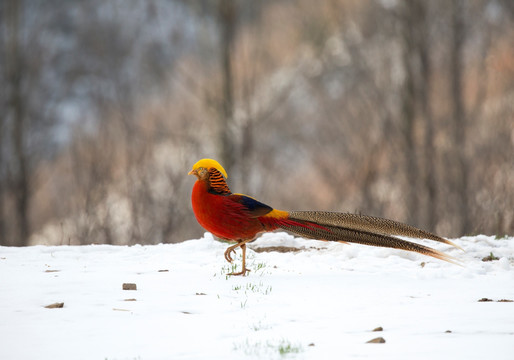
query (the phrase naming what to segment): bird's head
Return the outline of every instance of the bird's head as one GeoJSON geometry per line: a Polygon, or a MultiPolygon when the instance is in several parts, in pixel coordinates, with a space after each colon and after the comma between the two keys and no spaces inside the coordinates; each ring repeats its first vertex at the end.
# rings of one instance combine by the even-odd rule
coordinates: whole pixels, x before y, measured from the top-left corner
{"type": "Polygon", "coordinates": [[[187,175],[193,175],[197,176],[201,180],[208,180],[209,176],[209,170],[213,168],[217,169],[227,180],[227,174],[225,170],[216,160],[210,159],[202,159],[193,165],[192,170],[187,175]]]}

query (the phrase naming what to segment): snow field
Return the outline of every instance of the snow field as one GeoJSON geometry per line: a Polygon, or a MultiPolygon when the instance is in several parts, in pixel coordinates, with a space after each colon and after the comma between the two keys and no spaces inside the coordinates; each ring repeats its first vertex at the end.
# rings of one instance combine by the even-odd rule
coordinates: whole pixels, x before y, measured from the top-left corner
{"type": "MultiPolygon", "coordinates": [[[[467,252],[437,243],[426,243],[457,258],[464,266],[458,266],[416,254],[388,249],[306,240],[281,233],[266,234],[250,245],[248,267],[252,270],[247,277],[230,277],[225,275],[233,269],[224,259],[223,254],[228,245],[214,240],[207,232],[202,239],[175,244],[150,246],[38,246],[23,248],[0,247],[0,359],[283,359],[379,358],[388,359],[512,359],[514,355],[514,302],[502,302],[498,300],[514,300],[514,238],[497,239],[486,236],[466,237],[453,240],[467,252]],[[260,252],[259,249],[275,246],[302,249],[294,252],[260,252]],[[122,290],[122,283],[136,283],[137,291],[122,290]],[[369,344],[365,342],[381,336],[387,341],[382,344],[369,344]],[[48,309],[43,307],[58,302],[64,303],[64,308],[48,309]],[[492,261],[481,261],[491,253],[500,259],[492,261]],[[483,297],[494,301],[479,302],[483,297]],[[384,331],[373,332],[379,325],[384,331]]],[[[240,250],[235,261],[236,270],[241,268],[240,250]]]]}

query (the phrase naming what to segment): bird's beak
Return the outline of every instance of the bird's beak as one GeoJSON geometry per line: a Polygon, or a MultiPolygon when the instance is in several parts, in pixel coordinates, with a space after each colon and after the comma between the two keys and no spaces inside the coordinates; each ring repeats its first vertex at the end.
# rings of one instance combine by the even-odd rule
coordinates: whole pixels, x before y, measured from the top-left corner
{"type": "Polygon", "coordinates": [[[192,170],[187,174],[190,175],[197,175],[197,171],[194,169],[192,170]]]}

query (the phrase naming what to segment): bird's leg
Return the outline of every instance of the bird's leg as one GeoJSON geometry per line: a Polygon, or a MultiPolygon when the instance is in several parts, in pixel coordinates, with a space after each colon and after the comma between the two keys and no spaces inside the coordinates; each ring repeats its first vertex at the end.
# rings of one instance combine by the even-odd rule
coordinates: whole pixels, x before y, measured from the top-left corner
{"type": "MultiPolygon", "coordinates": [[[[247,272],[251,271],[250,270],[246,268],[246,243],[244,242],[240,244],[239,244],[242,250],[242,257],[243,255],[242,264],[242,271],[235,273],[237,272],[229,273],[228,275],[236,276],[240,275],[245,276],[247,272]]],[[[234,251],[236,250],[231,250],[234,251]]]]}
{"type": "Polygon", "coordinates": [[[254,240],[254,238],[249,238],[251,239],[239,240],[238,240],[237,244],[233,245],[226,249],[225,253],[224,254],[225,259],[230,263],[232,263],[233,259],[231,255],[232,251],[233,252],[235,253],[235,249],[239,248],[237,247],[241,247],[245,244],[254,240]]]}
{"type": "Polygon", "coordinates": [[[232,251],[234,254],[237,247],[241,247],[242,251],[243,261],[243,268],[241,272],[227,274],[230,275],[243,275],[243,276],[250,270],[246,269],[246,243],[250,242],[254,240],[254,238],[249,238],[251,239],[247,239],[239,241],[238,243],[227,248],[224,254],[226,260],[230,263],[232,263],[233,259],[231,255],[232,251]]]}

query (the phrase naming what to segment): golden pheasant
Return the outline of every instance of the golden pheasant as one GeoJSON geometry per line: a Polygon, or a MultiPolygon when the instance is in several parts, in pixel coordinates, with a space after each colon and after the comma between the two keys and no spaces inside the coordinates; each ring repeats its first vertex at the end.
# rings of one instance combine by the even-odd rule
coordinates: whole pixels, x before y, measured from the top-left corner
{"type": "Polygon", "coordinates": [[[246,243],[253,241],[260,233],[282,229],[306,238],[329,241],[356,243],[374,246],[400,249],[419,253],[453,263],[453,258],[441,252],[419,244],[400,239],[393,235],[413,238],[428,239],[459,247],[450,241],[433,234],[405,224],[382,218],[356,214],[319,211],[284,211],[275,209],[246,195],[231,192],[226,182],[227,173],[217,161],[210,159],[203,159],[194,164],[189,174],[197,176],[192,192],[192,207],[199,224],[217,237],[236,244],[228,247],[224,254],[226,260],[232,263],[232,254],[239,246],[242,250],[242,271],[229,275],[245,275],[248,270],[246,266],[246,243]]]}

